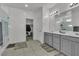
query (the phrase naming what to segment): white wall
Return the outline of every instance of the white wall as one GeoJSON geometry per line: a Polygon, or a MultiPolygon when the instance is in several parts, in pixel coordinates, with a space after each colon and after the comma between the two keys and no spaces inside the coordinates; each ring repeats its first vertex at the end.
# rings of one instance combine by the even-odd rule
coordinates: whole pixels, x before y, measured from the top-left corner
{"type": "Polygon", "coordinates": [[[43,42],[43,38],[42,25],[42,7],[41,7],[35,11],[34,14],[34,30],[33,28],[34,34],[34,38],[32,39],[36,40],[39,40],[42,44],[43,42]]]}
{"type": "Polygon", "coordinates": [[[34,19],[34,13],[35,12],[26,10],[25,12],[26,14],[26,18],[31,19],[35,20],[34,19]]]}
{"type": "Polygon", "coordinates": [[[26,19],[26,24],[33,24],[33,19],[26,19]]]}
{"type": "Polygon", "coordinates": [[[79,26],[79,7],[78,7],[72,10],[72,25],[75,26],[79,26]]]}
{"type": "Polygon", "coordinates": [[[10,18],[9,23],[9,37],[10,43],[13,43],[26,41],[26,30],[25,32],[26,28],[25,27],[26,23],[25,19],[25,15],[24,11],[20,10],[16,8],[13,8],[4,6],[2,7],[4,11],[8,14],[10,18]]]}
{"type": "Polygon", "coordinates": [[[43,32],[49,32],[49,10],[47,6],[43,6],[43,32]]]}
{"type": "Polygon", "coordinates": [[[0,15],[1,17],[6,16],[8,16],[7,13],[4,13],[6,12],[2,10],[1,5],[0,7],[0,15]]]}

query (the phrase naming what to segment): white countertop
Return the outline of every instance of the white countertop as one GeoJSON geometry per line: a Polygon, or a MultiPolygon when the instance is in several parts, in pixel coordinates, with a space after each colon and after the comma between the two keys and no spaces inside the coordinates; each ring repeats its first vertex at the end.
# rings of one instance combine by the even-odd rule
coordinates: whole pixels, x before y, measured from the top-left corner
{"type": "Polygon", "coordinates": [[[75,34],[78,33],[79,34],[79,32],[68,31],[64,31],[65,33],[66,34],[61,33],[58,31],[54,31],[52,32],[46,32],[49,33],[53,33],[63,35],[75,37],[79,37],[79,35],[77,35],[75,34]]]}
{"type": "Polygon", "coordinates": [[[66,31],[65,30],[65,34],[59,32],[59,31],[55,31],[51,33],[53,33],[63,35],[75,37],[79,37],[79,35],[76,35],[77,32],[79,34],[78,32],[66,31]]]}

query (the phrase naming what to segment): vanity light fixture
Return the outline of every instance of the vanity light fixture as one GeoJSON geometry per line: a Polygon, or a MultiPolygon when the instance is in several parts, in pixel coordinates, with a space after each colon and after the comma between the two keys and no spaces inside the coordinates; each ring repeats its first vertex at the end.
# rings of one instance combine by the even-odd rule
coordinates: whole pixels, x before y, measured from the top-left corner
{"type": "Polygon", "coordinates": [[[72,7],[78,4],[79,3],[70,3],[70,7],[72,7]]]}
{"type": "Polygon", "coordinates": [[[54,11],[54,14],[57,14],[58,12],[58,10],[54,11]]]}
{"type": "Polygon", "coordinates": [[[28,7],[28,4],[25,4],[25,7],[28,7]]]}
{"type": "Polygon", "coordinates": [[[52,11],[49,15],[50,15],[50,16],[58,14],[60,12],[57,10],[52,11]]]}

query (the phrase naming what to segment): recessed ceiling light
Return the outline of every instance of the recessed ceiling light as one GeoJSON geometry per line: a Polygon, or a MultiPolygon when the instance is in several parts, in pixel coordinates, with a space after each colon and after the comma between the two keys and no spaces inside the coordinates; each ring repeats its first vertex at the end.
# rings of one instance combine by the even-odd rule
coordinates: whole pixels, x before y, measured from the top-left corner
{"type": "Polygon", "coordinates": [[[25,7],[28,7],[27,3],[26,5],[25,3],[25,7]]]}

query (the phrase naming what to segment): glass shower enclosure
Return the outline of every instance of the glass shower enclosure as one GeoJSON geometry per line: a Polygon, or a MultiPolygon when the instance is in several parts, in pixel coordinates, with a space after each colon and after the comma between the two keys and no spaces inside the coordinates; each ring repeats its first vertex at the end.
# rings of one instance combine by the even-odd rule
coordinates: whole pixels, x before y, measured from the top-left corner
{"type": "Polygon", "coordinates": [[[1,46],[5,45],[9,38],[8,37],[8,23],[9,17],[3,16],[5,17],[0,17],[0,46],[1,46]]]}

